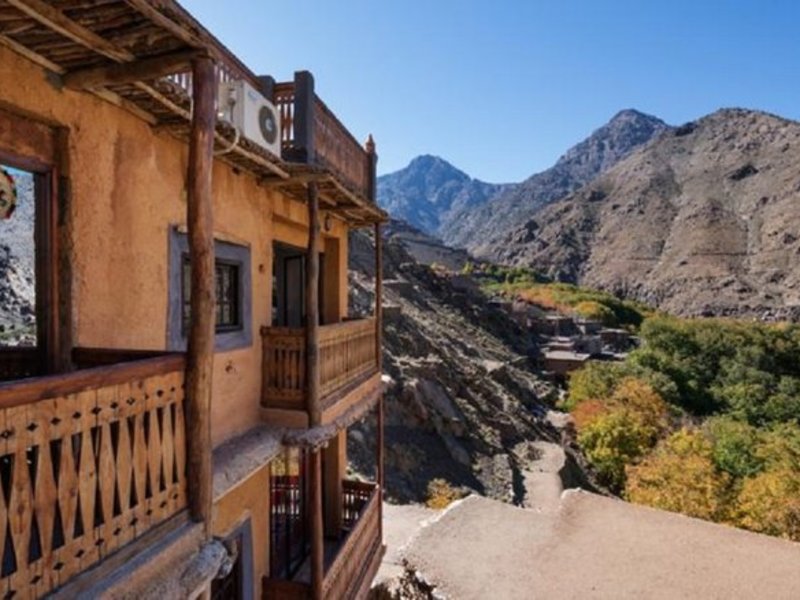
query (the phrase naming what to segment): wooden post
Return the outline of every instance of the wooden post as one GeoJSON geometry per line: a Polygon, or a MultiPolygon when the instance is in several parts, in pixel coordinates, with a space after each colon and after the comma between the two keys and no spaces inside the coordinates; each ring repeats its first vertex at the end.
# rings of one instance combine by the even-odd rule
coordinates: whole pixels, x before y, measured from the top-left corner
{"type": "MultiPolygon", "coordinates": [[[[380,374],[382,370],[382,332],[383,322],[382,299],[383,273],[383,258],[381,224],[376,222],[374,229],[375,243],[375,320],[376,324],[375,339],[375,346],[377,370],[380,374]]],[[[383,393],[381,392],[377,408],[376,438],[377,454],[377,480],[383,494],[384,485],[384,408],[383,393]]]]}
{"type": "Polygon", "coordinates": [[[368,188],[367,190],[368,198],[372,203],[376,202],[377,194],[377,181],[376,170],[378,157],[376,151],[376,145],[372,135],[370,134],[366,143],[365,148],[367,155],[367,162],[366,166],[367,172],[367,181],[368,188]]]}
{"type": "Polygon", "coordinates": [[[307,408],[311,428],[321,424],[319,356],[319,241],[320,237],[319,202],[317,184],[313,182],[308,185],[308,221],[309,233],[306,260],[306,279],[305,283],[306,291],[305,297],[306,303],[306,344],[307,408]]]}
{"type": "Polygon", "coordinates": [[[314,114],[316,97],[314,89],[314,79],[311,73],[307,71],[300,71],[295,73],[295,97],[294,130],[295,143],[301,155],[296,158],[301,162],[313,165],[315,158],[314,150],[315,124],[314,114]]]}
{"type": "Polygon", "coordinates": [[[322,498],[322,480],[321,449],[316,449],[312,452],[311,461],[311,487],[310,494],[312,518],[311,529],[312,542],[311,553],[311,576],[312,598],[318,600],[323,599],[324,565],[323,513],[322,498]]]}
{"type": "Polygon", "coordinates": [[[189,146],[187,181],[187,223],[191,272],[191,316],[188,339],[186,379],[187,478],[190,516],[195,521],[205,523],[206,536],[210,535],[212,500],[212,483],[210,411],[215,334],[214,253],[212,197],[211,185],[215,123],[215,111],[216,81],[213,61],[208,58],[198,58],[192,62],[193,86],[193,110],[189,146]]]}

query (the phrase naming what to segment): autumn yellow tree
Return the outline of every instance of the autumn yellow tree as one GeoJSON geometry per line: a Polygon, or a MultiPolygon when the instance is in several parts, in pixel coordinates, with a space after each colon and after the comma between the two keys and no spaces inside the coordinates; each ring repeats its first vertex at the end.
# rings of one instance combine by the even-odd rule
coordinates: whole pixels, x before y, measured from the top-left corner
{"type": "Polygon", "coordinates": [[[758,532],[800,541],[800,472],[785,469],[767,471],[745,480],[738,496],[732,521],[735,525],[758,532]]]}
{"type": "Polygon", "coordinates": [[[616,491],[623,490],[625,479],[625,466],[636,461],[652,448],[667,425],[667,405],[655,390],[647,383],[629,376],[621,381],[609,398],[598,400],[587,400],[577,405],[572,411],[578,434],[578,441],[589,461],[595,469],[601,482],[616,491]]]}
{"type": "Polygon", "coordinates": [[[713,458],[713,444],[700,430],[681,429],[660,443],[653,453],[636,465],[627,466],[625,497],[632,502],[708,520],[722,520],[725,516],[726,497],[730,480],[729,476],[716,468],[713,458]]]}

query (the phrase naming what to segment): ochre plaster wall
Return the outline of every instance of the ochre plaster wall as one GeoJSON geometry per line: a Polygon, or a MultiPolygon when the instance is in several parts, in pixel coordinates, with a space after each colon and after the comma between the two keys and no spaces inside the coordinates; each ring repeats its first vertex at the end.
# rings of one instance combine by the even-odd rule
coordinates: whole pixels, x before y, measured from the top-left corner
{"type": "Polygon", "coordinates": [[[262,577],[269,575],[269,516],[270,506],[269,483],[269,466],[265,465],[231,490],[215,503],[212,532],[214,536],[225,539],[249,518],[252,538],[252,555],[255,591],[254,598],[262,598],[261,587],[262,577]]]}
{"type": "MultiPolygon", "coordinates": [[[[70,196],[68,209],[74,225],[72,237],[74,343],[78,346],[157,350],[166,348],[168,288],[168,232],[170,226],[186,224],[185,182],[188,147],[165,131],[157,131],[136,116],[87,93],[59,90],[47,77],[44,70],[6,48],[0,47],[0,107],[68,128],[70,196]]],[[[212,438],[215,445],[255,425],[260,419],[261,358],[260,327],[271,323],[272,239],[302,247],[307,245],[307,209],[303,203],[259,186],[255,176],[216,161],[213,173],[215,235],[251,247],[253,342],[251,347],[216,354],[212,411],[212,438]]],[[[346,315],[347,297],[347,226],[331,218],[331,230],[324,235],[339,238],[339,304],[346,315]]]]}

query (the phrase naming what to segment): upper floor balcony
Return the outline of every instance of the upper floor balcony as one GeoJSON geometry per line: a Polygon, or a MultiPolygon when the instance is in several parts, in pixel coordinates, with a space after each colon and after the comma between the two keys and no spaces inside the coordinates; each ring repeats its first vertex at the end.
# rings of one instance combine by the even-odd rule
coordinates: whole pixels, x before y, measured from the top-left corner
{"type": "MultiPolygon", "coordinates": [[[[320,378],[320,400],[322,412],[322,425],[330,423],[350,408],[380,390],[380,378],[378,367],[376,319],[373,317],[320,326],[318,355],[320,378]]],[[[309,409],[306,370],[306,331],[302,328],[270,327],[262,329],[263,367],[262,405],[266,408],[305,412],[309,409]]]]}
{"type": "Polygon", "coordinates": [[[272,93],[273,100],[280,113],[281,125],[282,157],[287,162],[305,164],[331,173],[343,189],[356,197],[374,204],[376,200],[375,176],[376,158],[374,141],[370,138],[363,147],[315,92],[313,76],[306,71],[296,72],[294,81],[278,83],[273,86],[272,93]]]}

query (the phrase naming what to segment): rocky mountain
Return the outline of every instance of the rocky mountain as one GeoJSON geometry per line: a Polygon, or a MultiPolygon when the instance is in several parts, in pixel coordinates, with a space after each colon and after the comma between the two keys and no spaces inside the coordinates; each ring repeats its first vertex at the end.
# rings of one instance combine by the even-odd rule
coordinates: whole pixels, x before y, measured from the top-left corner
{"type": "MultiPolygon", "coordinates": [[[[507,501],[520,502],[523,495],[522,473],[538,455],[532,444],[537,441],[559,441],[561,435],[551,423],[552,413],[547,412],[557,393],[553,386],[539,378],[534,367],[530,337],[503,311],[492,305],[467,277],[445,275],[415,261],[404,249],[403,242],[389,238],[384,245],[384,370],[386,385],[386,466],[388,498],[401,502],[425,500],[428,482],[441,477],[456,487],[507,501]]],[[[351,233],[351,315],[369,314],[372,309],[373,253],[372,240],[363,233],[351,233]]],[[[352,428],[348,442],[349,457],[359,472],[368,472],[374,467],[374,430],[368,422],[352,428]]]]}
{"type": "Polygon", "coordinates": [[[488,183],[473,179],[441,158],[425,154],[416,158],[404,169],[378,178],[378,196],[380,204],[395,218],[403,220],[428,234],[437,235],[443,223],[449,222],[451,215],[472,209],[483,204],[507,186],[488,183]]]}
{"type": "Polygon", "coordinates": [[[34,329],[35,324],[34,223],[34,193],[32,176],[19,172],[14,172],[17,185],[18,201],[17,208],[9,220],[0,220],[0,345],[35,344],[34,329]]]}
{"type": "Polygon", "coordinates": [[[644,301],[680,315],[750,315],[765,319],[800,318],[800,124],[757,111],[726,109],[671,131],[638,150],[576,193],[539,211],[532,219],[503,237],[495,247],[495,256],[506,263],[531,266],[558,278],[600,288],[644,301]]]}
{"type": "Polygon", "coordinates": [[[542,207],[573,192],[626,157],[637,148],[667,130],[668,126],[658,118],[630,109],[619,112],[607,123],[592,133],[589,137],[570,149],[550,168],[532,176],[518,185],[506,187],[497,195],[486,202],[451,211],[443,221],[439,234],[444,242],[452,246],[465,248],[477,256],[495,259],[498,241],[509,231],[529,219],[542,207]]]}

